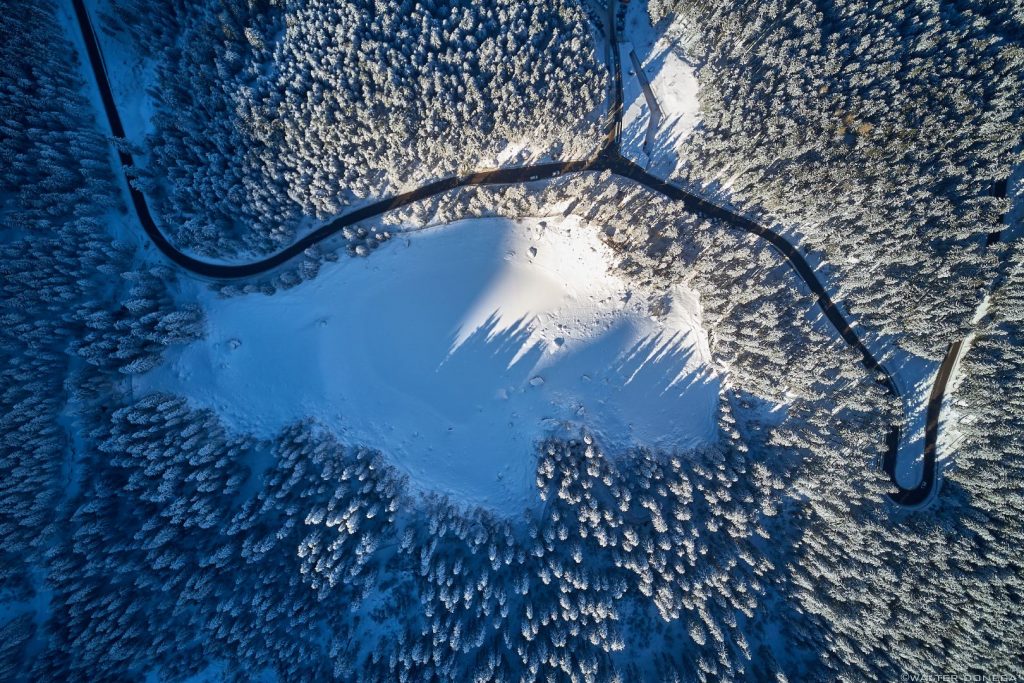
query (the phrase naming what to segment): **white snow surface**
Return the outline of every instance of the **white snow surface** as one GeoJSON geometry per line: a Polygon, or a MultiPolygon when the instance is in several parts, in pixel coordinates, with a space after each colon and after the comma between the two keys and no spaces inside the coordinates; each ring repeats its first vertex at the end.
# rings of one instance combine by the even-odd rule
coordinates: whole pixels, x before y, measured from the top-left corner
{"type": "Polygon", "coordinates": [[[898,347],[893,347],[884,362],[899,390],[902,397],[906,424],[903,425],[896,463],[896,480],[903,488],[913,488],[920,483],[923,472],[923,465],[925,434],[929,397],[940,363],[916,356],[898,347]]]}
{"type": "Polygon", "coordinates": [[[109,0],[86,0],[86,5],[92,20],[103,55],[111,88],[126,137],[136,148],[136,163],[145,167],[147,160],[145,138],[154,131],[152,119],[155,112],[155,104],[148,91],[157,84],[155,63],[150,59],[140,57],[127,34],[110,31],[105,18],[105,14],[116,14],[116,9],[111,7],[109,0]]]}
{"type": "Polygon", "coordinates": [[[628,5],[623,26],[623,38],[620,44],[620,62],[622,70],[624,103],[622,144],[624,155],[646,166],[649,171],[666,178],[674,172],[685,153],[685,141],[699,122],[698,82],[693,64],[686,60],[683,39],[665,32],[671,23],[671,18],[661,21],[656,27],[651,25],[646,2],[636,1],[628,5]],[[635,50],[664,116],[663,121],[655,136],[652,153],[649,158],[643,149],[650,113],[630,56],[630,50],[635,50]]]}
{"type": "Polygon", "coordinates": [[[577,434],[584,424],[611,453],[637,444],[679,451],[714,439],[720,380],[712,368],[697,295],[676,284],[662,309],[609,269],[615,255],[598,237],[598,228],[570,217],[544,220],[473,219],[400,235],[368,257],[326,264],[316,279],[276,294],[221,298],[198,283],[187,284],[208,315],[208,337],[171,354],[165,364],[136,380],[136,395],[159,390],[189,395],[194,404],[213,408],[235,430],[270,438],[289,423],[311,415],[338,433],[346,443],[375,447],[409,475],[412,485],[511,515],[535,503],[535,443],[549,432],[577,434]],[[649,311],[665,310],[657,319],[649,311]]]}

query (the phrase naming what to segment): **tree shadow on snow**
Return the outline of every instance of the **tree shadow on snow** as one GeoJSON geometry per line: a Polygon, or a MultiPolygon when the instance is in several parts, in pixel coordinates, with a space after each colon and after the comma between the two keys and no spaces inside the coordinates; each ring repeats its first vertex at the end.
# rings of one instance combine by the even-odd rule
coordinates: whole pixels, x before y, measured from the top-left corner
{"type": "Polygon", "coordinates": [[[534,411],[533,418],[566,425],[586,422],[589,427],[613,436],[620,443],[624,437],[643,434],[642,442],[667,448],[686,447],[706,440],[708,425],[713,429],[720,380],[704,366],[693,364],[695,343],[686,332],[662,332],[637,339],[633,322],[622,320],[592,338],[568,343],[565,348],[535,337],[534,321],[523,316],[503,328],[499,311],[495,311],[461,343],[453,344],[451,353],[437,368],[436,381],[459,387],[461,400],[475,404],[495,398],[527,397],[515,406],[526,419],[534,411]]]}

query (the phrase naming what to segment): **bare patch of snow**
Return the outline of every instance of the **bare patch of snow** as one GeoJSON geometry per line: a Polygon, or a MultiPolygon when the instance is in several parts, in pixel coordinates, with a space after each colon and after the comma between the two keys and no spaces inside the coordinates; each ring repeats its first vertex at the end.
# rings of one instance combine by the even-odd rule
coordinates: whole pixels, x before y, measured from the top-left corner
{"type": "Polygon", "coordinates": [[[485,169],[529,164],[534,163],[547,163],[554,160],[549,152],[539,152],[534,149],[535,142],[529,140],[509,141],[502,150],[490,158],[483,158],[475,165],[479,169],[485,169]]]}
{"type": "MultiPolygon", "coordinates": [[[[896,461],[896,481],[903,488],[914,488],[920,483],[923,472],[924,459],[925,431],[930,394],[940,363],[916,356],[892,344],[884,363],[901,393],[906,423],[903,427],[896,461]]],[[[880,345],[877,341],[869,346],[880,345]]]]}
{"type": "Polygon", "coordinates": [[[408,473],[414,485],[512,514],[534,502],[534,443],[549,432],[586,426],[612,450],[638,445],[682,450],[714,439],[720,380],[711,368],[696,295],[677,284],[668,306],[650,301],[609,268],[615,258],[593,227],[573,217],[559,220],[471,219],[414,233],[381,247],[372,257],[327,264],[316,279],[272,296],[255,295],[221,299],[197,283],[188,283],[208,314],[208,337],[170,355],[167,363],[135,381],[137,392],[163,390],[189,395],[195,403],[213,408],[235,429],[270,437],[288,423],[311,415],[350,441],[377,448],[408,473]]]}
{"type": "Polygon", "coordinates": [[[620,61],[623,71],[624,110],[623,115],[623,154],[647,166],[651,172],[664,177],[672,175],[683,156],[683,143],[699,123],[698,82],[694,66],[686,60],[681,38],[663,32],[670,22],[663,21],[656,27],[651,25],[646,2],[633,2],[628,6],[623,27],[624,40],[620,44],[620,61]],[[643,150],[650,114],[630,54],[630,50],[635,50],[664,116],[654,138],[654,145],[649,157],[643,150]]]}

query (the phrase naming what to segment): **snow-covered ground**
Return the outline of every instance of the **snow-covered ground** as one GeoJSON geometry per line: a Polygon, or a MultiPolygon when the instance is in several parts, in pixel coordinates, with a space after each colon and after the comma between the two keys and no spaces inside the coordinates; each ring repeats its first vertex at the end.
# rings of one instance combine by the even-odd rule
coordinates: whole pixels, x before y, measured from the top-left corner
{"type": "Polygon", "coordinates": [[[141,57],[126,34],[108,31],[104,13],[112,13],[107,0],[85,0],[102,50],[108,78],[126,136],[140,153],[135,154],[137,165],[146,166],[145,139],[153,130],[152,120],[155,104],[148,92],[156,83],[156,67],[152,60],[141,57]]]}
{"type": "Polygon", "coordinates": [[[258,295],[222,299],[195,282],[182,295],[199,299],[208,315],[208,337],[173,354],[164,365],[136,380],[136,397],[155,389],[180,393],[216,410],[233,428],[269,438],[288,422],[312,415],[340,434],[346,442],[378,448],[409,475],[413,484],[506,513],[515,513],[534,500],[534,443],[549,431],[574,431],[585,424],[611,452],[636,444],[683,449],[715,438],[719,379],[707,363],[710,356],[696,295],[679,285],[673,288],[668,312],[656,320],[649,311],[659,308],[609,269],[614,256],[598,236],[598,228],[571,217],[515,221],[499,218],[475,219],[400,235],[366,259],[348,259],[325,265],[317,279],[269,297],[258,295]]]}
{"type": "MultiPolygon", "coordinates": [[[[901,487],[912,488],[919,484],[923,473],[925,434],[929,398],[940,363],[916,356],[892,345],[892,355],[883,361],[897,386],[902,397],[906,423],[903,427],[897,456],[896,479],[901,487]]],[[[881,344],[876,341],[868,344],[874,353],[881,344]]]]}
{"type": "MultiPolygon", "coordinates": [[[[475,164],[475,170],[485,170],[502,167],[519,166],[549,163],[557,160],[555,156],[547,149],[536,150],[534,141],[528,140],[523,140],[508,142],[504,148],[496,154],[490,157],[484,156],[475,164]]],[[[404,189],[410,188],[434,177],[428,173],[422,173],[420,177],[415,178],[417,182],[406,185],[404,189]]]]}
{"type": "Polygon", "coordinates": [[[651,25],[646,2],[639,0],[629,4],[623,26],[623,36],[620,46],[620,61],[623,74],[624,107],[622,129],[622,151],[624,155],[646,166],[649,171],[664,178],[672,174],[684,154],[684,142],[699,122],[698,83],[693,65],[686,61],[679,38],[665,34],[669,19],[656,26],[651,25]],[[661,109],[665,116],[655,135],[653,148],[650,157],[643,151],[650,113],[630,55],[630,50],[635,50],[661,109]]]}

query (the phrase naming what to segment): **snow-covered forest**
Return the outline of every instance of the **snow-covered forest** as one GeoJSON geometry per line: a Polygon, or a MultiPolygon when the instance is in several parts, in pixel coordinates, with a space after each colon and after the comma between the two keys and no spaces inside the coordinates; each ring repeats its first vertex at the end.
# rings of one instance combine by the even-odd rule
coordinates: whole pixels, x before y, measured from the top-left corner
{"type": "Polygon", "coordinates": [[[202,312],[193,307],[176,307],[167,294],[168,269],[135,263],[134,249],[113,236],[124,220],[118,186],[111,168],[108,142],[96,127],[96,113],[82,96],[69,49],[54,51],[50,48],[61,29],[55,21],[52,4],[40,3],[0,14],[0,57],[5,65],[0,105],[4,111],[0,155],[5,160],[0,178],[2,329],[0,336],[0,408],[2,415],[0,527],[3,543],[0,582],[5,608],[3,679],[27,673],[24,657],[41,642],[41,624],[34,621],[31,607],[51,591],[47,566],[51,551],[60,536],[69,493],[76,491],[83,466],[95,456],[83,451],[85,435],[98,426],[122,396],[123,378],[154,366],[166,346],[196,338],[202,331],[202,312]]]}
{"type": "Polygon", "coordinates": [[[801,232],[807,245],[825,254],[830,265],[841,271],[841,293],[858,319],[879,332],[899,335],[905,348],[924,357],[941,358],[948,343],[966,335],[979,292],[993,275],[999,249],[983,249],[988,234],[999,231],[1010,201],[998,189],[1024,157],[1021,105],[1024,96],[1024,10],[1018,0],[970,0],[952,3],[911,0],[817,2],[785,0],[752,3],[729,0],[650,0],[651,17],[672,25],[666,30],[684,37],[687,52],[699,65],[701,128],[685,141],[687,162],[678,171],[679,177],[801,232]]]}
{"type": "Polygon", "coordinates": [[[232,2],[165,2],[156,11],[148,1],[114,0],[109,13],[158,64],[158,80],[150,94],[156,99],[155,133],[146,143],[151,152],[151,189],[164,193],[159,212],[177,244],[203,254],[235,255],[241,250],[271,252],[293,241],[300,217],[327,218],[364,198],[386,195],[415,181],[476,167],[512,149],[561,158],[583,156],[595,143],[606,76],[581,8],[573,1],[468,3],[449,0],[336,2],[321,0],[276,3],[232,2]]]}
{"type": "MultiPolygon", "coordinates": [[[[382,445],[351,438],[357,431],[306,417],[257,436],[199,403],[186,378],[179,393],[139,390],[145,377],[217,328],[177,268],[160,259],[135,221],[101,111],[94,103],[69,13],[54,0],[39,0],[0,14],[0,401],[0,679],[13,681],[182,680],[381,681],[803,681],[1024,676],[1020,605],[1024,589],[1024,279],[1017,226],[1006,215],[1021,185],[1000,185],[1021,161],[1024,9],[1017,0],[781,2],[650,0],[651,17],[690,50],[699,68],[701,117],[675,179],[789,227],[824,261],[823,276],[872,339],[888,338],[925,357],[941,357],[950,341],[969,338],[953,388],[957,435],[937,498],[919,510],[901,509],[886,499],[894,485],[880,467],[890,427],[904,422],[900,403],[832,328],[807,285],[767,242],[606,171],[567,174],[545,183],[458,188],[352,226],[284,267],[237,282],[198,281],[210,295],[265,302],[356,261],[373,273],[389,250],[414,250],[409,231],[492,215],[596,231],[549,258],[567,265],[574,246],[588,251],[580,262],[623,284],[600,302],[665,321],[677,287],[693,293],[712,368],[722,377],[709,442],[684,448],[610,445],[590,412],[536,440],[528,451],[531,504],[512,515],[424,488],[382,445]]],[[[128,36],[158,68],[154,132],[137,175],[172,242],[195,253],[240,258],[291,244],[301,226],[415,183],[496,159],[510,144],[549,158],[576,158],[598,147],[606,85],[594,8],[574,1],[465,3],[454,0],[152,3],[112,0],[102,25],[128,36]]],[[[321,294],[332,306],[371,316],[379,300],[369,287],[321,294]]],[[[493,457],[499,446],[482,441],[479,458],[493,457]]],[[[523,244],[517,257],[541,261],[523,244]]]]}

